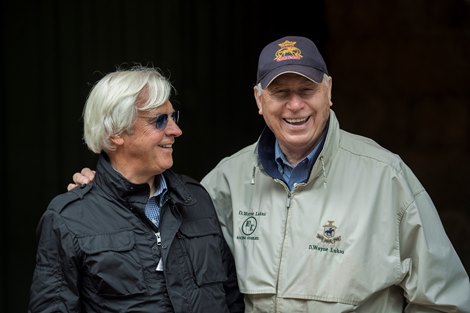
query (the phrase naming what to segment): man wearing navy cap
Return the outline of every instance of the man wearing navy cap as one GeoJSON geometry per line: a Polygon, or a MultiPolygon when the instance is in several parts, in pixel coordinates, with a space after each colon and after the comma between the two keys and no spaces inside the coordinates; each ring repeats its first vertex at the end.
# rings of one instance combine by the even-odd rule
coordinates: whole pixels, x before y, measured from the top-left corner
{"type": "MultiPolygon", "coordinates": [[[[430,197],[408,166],[397,156],[370,139],[343,131],[331,107],[332,80],[321,55],[313,42],[305,37],[287,36],[268,44],[262,51],[259,58],[257,81],[254,91],[257,106],[267,125],[257,141],[223,160],[201,181],[212,197],[226,239],[235,257],[240,290],[245,294],[246,312],[365,312],[369,313],[422,312],[470,312],[470,287],[468,275],[446,234],[430,197]]],[[[74,182],[86,182],[87,178],[75,173],[74,182]]]]}
{"type": "Polygon", "coordinates": [[[340,129],[338,121],[331,107],[332,80],[321,55],[313,42],[303,37],[288,36],[270,43],[263,49],[259,58],[257,81],[254,91],[257,106],[267,125],[257,142],[222,160],[202,181],[213,200],[227,241],[235,257],[240,289],[245,294],[246,312],[386,312],[470,312],[470,288],[468,276],[444,230],[430,197],[408,166],[399,158],[370,139],[348,133],[340,129]]]}

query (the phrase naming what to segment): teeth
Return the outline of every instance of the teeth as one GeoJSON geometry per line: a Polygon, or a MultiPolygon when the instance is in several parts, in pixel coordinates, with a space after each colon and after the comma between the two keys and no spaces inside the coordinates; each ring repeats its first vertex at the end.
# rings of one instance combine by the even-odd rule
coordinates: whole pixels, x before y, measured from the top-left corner
{"type": "Polygon", "coordinates": [[[166,145],[160,145],[161,147],[166,148],[170,148],[173,146],[170,144],[166,145]]]}
{"type": "Polygon", "coordinates": [[[289,123],[300,123],[304,122],[309,118],[307,117],[305,118],[293,118],[287,119],[288,118],[284,119],[289,123]]]}

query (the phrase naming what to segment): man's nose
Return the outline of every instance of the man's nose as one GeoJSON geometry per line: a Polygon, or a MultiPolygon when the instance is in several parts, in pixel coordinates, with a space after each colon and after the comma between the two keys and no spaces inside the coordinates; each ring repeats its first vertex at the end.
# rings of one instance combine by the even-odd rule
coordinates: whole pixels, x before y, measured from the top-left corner
{"type": "Polygon", "coordinates": [[[168,123],[165,128],[165,132],[168,136],[169,135],[177,137],[181,135],[182,135],[182,131],[178,124],[171,118],[169,118],[168,123]]]}

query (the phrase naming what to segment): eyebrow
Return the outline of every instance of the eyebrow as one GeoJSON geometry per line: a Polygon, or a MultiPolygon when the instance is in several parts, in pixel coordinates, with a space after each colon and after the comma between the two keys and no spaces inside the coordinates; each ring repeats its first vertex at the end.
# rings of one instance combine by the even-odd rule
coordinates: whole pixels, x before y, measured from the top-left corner
{"type": "Polygon", "coordinates": [[[160,115],[170,115],[177,111],[178,110],[172,110],[172,111],[168,113],[164,112],[160,112],[156,114],[152,115],[143,115],[137,114],[137,117],[144,118],[148,118],[150,119],[158,117],[160,115]]]}

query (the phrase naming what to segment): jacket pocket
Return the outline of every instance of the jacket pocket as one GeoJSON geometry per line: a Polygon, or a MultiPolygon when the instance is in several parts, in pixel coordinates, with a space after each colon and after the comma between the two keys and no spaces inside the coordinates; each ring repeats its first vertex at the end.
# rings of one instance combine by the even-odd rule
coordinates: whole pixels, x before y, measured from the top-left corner
{"type": "Polygon", "coordinates": [[[80,247],[85,254],[84,266],[85,274],[84,284],[98,294],[104,296],[114,297],[138,294],[145,292],[145,286],[143,276],[143,271],[137,251],[134,249],[135,245],[135,239],[133,231],[121,231],[113,233],[99,234],[79,238],[78,241],[80,247]]]}
{"type": "Polygon", "coordinates": [[[227,276],[226,271],[223,265],[223,260],[221,250],[222,244],[221,240],[225,240],[221,236],[218,229],[213,220],[208,218],[190,221],[182,224],[179,231],[180,235],[178,236],[183,247],[183,249],[188,258],[189,264],[191,266],[195,281],[198,286],[223,282],[227,280],[227,276]]]}

